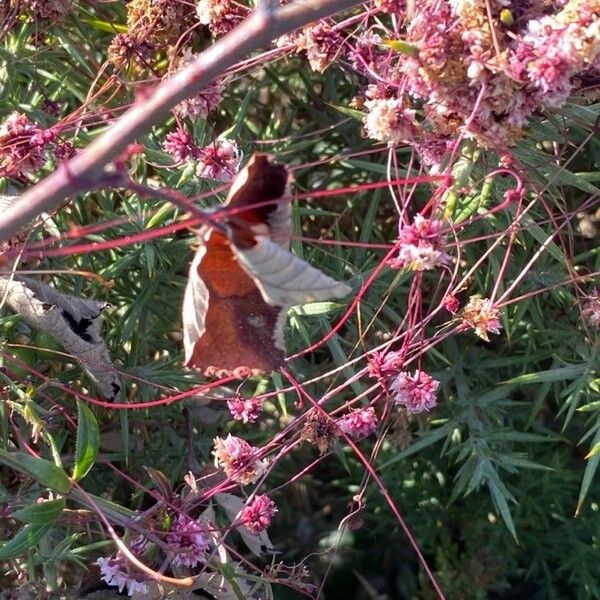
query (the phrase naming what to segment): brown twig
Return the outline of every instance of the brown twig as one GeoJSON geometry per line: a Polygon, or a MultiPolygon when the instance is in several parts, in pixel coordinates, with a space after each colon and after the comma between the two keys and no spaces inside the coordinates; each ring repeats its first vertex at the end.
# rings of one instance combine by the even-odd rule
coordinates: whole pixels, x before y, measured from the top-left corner
{"type": "Polygon", "coordinates": [[[54,210],[68,197],[84,189],[92,189],[104,184],[103,180],[105,167],[120,156],[131,143],[168,117],[170,110],[180,102],[202,90],[213,80],[250,53],[265,46],[272,40],[318,19],[329,16],[358,4],[359,0],[300,0],[279,8],[260,7],[237,27],[199,55],[194,62],[168,80],[156,86],[143,101],[138,101],[113,124],[110,129],[89,145],[86,149],[22,195],[20,200],[0,215],[0,240],[8,239],[35,215],[54,210]]]}

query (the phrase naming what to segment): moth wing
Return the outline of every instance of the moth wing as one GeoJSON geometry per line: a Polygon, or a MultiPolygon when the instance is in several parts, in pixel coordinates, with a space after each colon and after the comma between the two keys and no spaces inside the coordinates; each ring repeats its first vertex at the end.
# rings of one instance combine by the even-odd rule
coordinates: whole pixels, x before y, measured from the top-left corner
{"type": "Polygon", "coordinates": [[[209,292],[207,288],[199,274],[199,266],[206,252],[206,244],[201,244],[197,251],[191,264],[187,283],[185,291],[182,312],[183,332],[185,359],[186,365],[190,360],[194,351],[194,347],[196,343],[204,334],[206,330],[206,315],[208,310],[209,292]]]}
{"type": "Polygon", "coordinates": [[[266,236],[257,236],[255,245],[251,248],[243,249],[233,247],[239,263],[252,278],[261,292],[263,299],[270,305],[286,307],[294,305],[346,297],[351,292],[351,288],[347,285],[332,278],[286,250],[266,236]]]}
{"type": "Polygon", "coordinates": [[[283,165],[276,163],[270,155],[257,153],[253,155],[247,164],[238,174],[231,185],[225,206],[238,209],[245,208],[232,219],[252,230],[267,227],[270,238],[287,250],[292,231],[292,211],[289,199],[290,193],[289,181],[290,177],[288,169],[283,165]],[[264,204],[271,200],[275,201],[271,204],[264,204]]]}

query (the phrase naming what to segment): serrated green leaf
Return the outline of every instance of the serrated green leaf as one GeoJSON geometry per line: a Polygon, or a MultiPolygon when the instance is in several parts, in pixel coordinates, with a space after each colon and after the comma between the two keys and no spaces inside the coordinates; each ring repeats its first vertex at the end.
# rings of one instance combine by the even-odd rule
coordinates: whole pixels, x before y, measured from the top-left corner
{"type": "Polygon", "coordinates": [[[18,452],[10,453],[0,449],[0,463],[30,476],[36,481],[46,487],[67,495],[71,488],[71,484],[68,476],[62,468],[47,460],[29,455],[22,452],[18,452]]]}
{"type": "Polygon", "coordinates": [[[0,548],[0,560],[7,560],[24,554],[31,549],[36,546],[41,539],[50,529],[52,525],[39,525],[29,524],[24,527],[14,536],[12,540],[5,542],[0,548]]]}
{"type": "Polygon", "coordinates": [[[39,503],[35,503],[18,510],[12,513],[11,517],[19,520],[23,522],[38,525],[52,525],[57,519],[65,508],[66,500],[62,498],[39,503]]]}
{"type": "Polygon", "coordinates": [[[97,421],[91,409],[83,401],[78,401],[78,422],[75,463],[73,471],[73,479],[79,480],[87,474],[95,462],[98,453],[99,445],[99,429],[97,421]]]}

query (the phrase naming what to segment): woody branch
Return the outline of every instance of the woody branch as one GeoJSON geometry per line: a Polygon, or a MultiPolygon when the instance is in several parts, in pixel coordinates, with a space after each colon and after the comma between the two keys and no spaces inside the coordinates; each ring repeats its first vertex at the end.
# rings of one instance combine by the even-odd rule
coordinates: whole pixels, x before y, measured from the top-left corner
{"type": "Polygon", "coordinates": [[[264,47],[272,40],[316,20],[329,16],[358,4],[359,0],[299,0],[291,4],[278,8],[267,5],[258,8],[241,24],[199,55],[194,62],[168,80],[160,84],[142,101],[136,103],[116,121],[110,128],[83,151],[43,180],[25,192],[20,199],[0,215],[0,240],[9,239],[34,217],[54,210],[72,195],[104,185],[105,167],[120,156],[132,142],[168,117],[170,110],[180,102],[202,90],[213,80],[250,53],[264,47]]]}

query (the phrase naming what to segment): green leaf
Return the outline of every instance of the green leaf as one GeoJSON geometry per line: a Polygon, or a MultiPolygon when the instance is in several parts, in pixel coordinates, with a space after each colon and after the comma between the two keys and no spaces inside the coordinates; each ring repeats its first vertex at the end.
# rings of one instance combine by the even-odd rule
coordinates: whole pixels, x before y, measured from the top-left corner
{"type": "Polygon", "coordinates": [[[99,429],[97,421],[92,411],[84,402],[78,401],[78,425],[76,447],[75,465],[73,471],[73,479],[79,480],[87,474],[95,462],[98,453],[99,445],[99,429]]]}
{"type": "Polygon", "coordinates": [[[596,421],[596,425],[598,428],[592,442],[592,449],[586,458],[590,458],[585,469],[580,489],[576,511],[576,515],[580,512],[589,490],[599,465],[600,461],[600,453],[593,451],[600,443],[600,427],[597,426],[600,424],[600,417],[596,421]]]}
{"type": "Polygon", "coordinates": [[[497,510],[501,516],[505,525],[515,540],[518,541],[515,526],[506,497],[504,496],[499,488],[490,481],[489,487],[493,502],[497,510]]]}
{"type": "Polygon", "coordinates": [[[288,311],[289,316],[296,315],[300,316],[304,315],[309,316],[327,314],[333,311],[340,309],[343,305],[337,302],[325,301],[327,302],[317,302],[291,307],[288,311]]]}
{"type": "Polygon", "coordinates": [[[7,560],[22,555],[34,547],[49,530],[52,525],[41,525],[29,524],[24,527],[9,541],[4,543],[0,548],[0,560],[7,560]]]}
{"type": "Polygon", "coordinates": [[[546,382],[563,382],[579,376],[586,370],[587,366],[583,364],[542,371],[541,372],[524,374],[503,382],[503,384],[515,384],[524,385],[541,383],[546,382]]]}
{"type": "Polygon", "coordinates": [[[419,48],[415,45],[405,42],[407,41],[399,40],[388,39],[384,41],[384,45],[389,47],[398,52],[410,56],[417,56],[419,52],[419,48]]]}
{"type": "Polygon", "coordinates": [[[58,519],[65,507],[66,501],[64,497],[59,499],[46,501],[41,503],[34,503],[12,513],[12,517],[26,523],[30,523],[36,525],[52,525],[58,519]]]}
{"type": "Polygon", "coordinates": [[[10,453],[0,449],[0,463],[30,476],[36,481],[46,487],[67,495],[71,488],[71,484],[68,476],[62,468],[47,460],[40,458],[21,452],[10,453]]]}
{"type": "Polygon", "coordinates": [[[358,121],[362,122],[366,114],[362,112],[362,111],[342,106],[329,103],[326,103],[331,107],[345,115],[358,121]]]}
{"type": "Polygon", "coordinates": [[[599,442],[595,444],[594,445],[590,451],[585,457],[587,459],[593,458],[595,456],[599,454],[600,454],[600,442],[599,442]]]}

